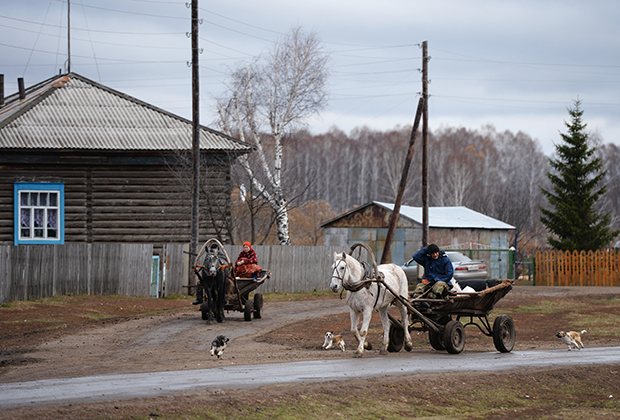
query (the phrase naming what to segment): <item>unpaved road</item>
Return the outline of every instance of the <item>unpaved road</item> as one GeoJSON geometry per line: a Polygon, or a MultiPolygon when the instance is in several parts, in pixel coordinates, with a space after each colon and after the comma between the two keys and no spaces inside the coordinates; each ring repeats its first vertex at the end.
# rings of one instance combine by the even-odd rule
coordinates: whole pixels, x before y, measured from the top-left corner
{"type": "MultiPolygon", "coordinates": [[[[0,382],[20,382],[44,379],[78,377],[92,375],[202,369],[206,367],[278,362],[311,359],[317,357],[316,347],[322,345],[322,337],[315,338],[321,342],[309,348],[300,345],[292,334],[288,344],[283,345],[259,339],[272,331],[282,331],[282,326],[305,320],[320,319],[324,317],[348,320],[348,308],[342,299],[332,299],[317,301],[298,301],[280,302],[264,305],[263,318],[245,322],[241,312],[228,313],[225,323],[214,323],[210,325],[203,321],[197,307],[189,305],[170,314],[133,319],[127,322],[109,323],[47,341],[33,348],[16,352],[12,355],[16,360],[0,371],[0,382]],[[232,339],[223,357],[220,361],[209,354],[211,341],[220,333],[232,339]]],[[[343,357],[335,352],[329,352],[329,356],[343,357]]],[[[319,356],[328,356],[324,352],[319,356]]]]}
{"type": "MultiPolygon", "coordinates": [[[[369,336],[375,347],[362,359],[352,359],[353,339],[349,332],[348,306],[335,295],[315,300],[265,303],[262,319],[244,322],[242,313],[230,313],[225,323],[208,325],[201,319],[196,307],[188,305],[169,314],[138,317],[120,322],[108,322],[66,333],[58,330],[42,341],[32,345],[26,340],[2,349],[0,369],[0,407],[17,407],[4,412],[12,418],[30,418],[30,408],[39,404],[61,404],[66,417],[67,401],[93,401],[101,398],[113,400],[131,397],[126,389],[134,389],[138,396],[200,391],[232,387],[260,386],[265,383],[287,384],[287,390],[309,383],[353,378],[352,371],[365,376],[404,375],[408,373],[455,372],[462,366],[473,370],[500,369],[508,359],[516,362],[515,369],[536,367],[539,361],[551,367],[566,364],[588,365],[595,363],[619,365],[620,337],[603,331],[605,321],[614,329],[619,309],[620,288],[547,288],[517,287],[496,305],[494,316],[525,306],[532,307],[531,313],[520,310],[514,316],[517,332],[517,343],[512,354],[502,355],[496,352],[490,339],[467,327],[465,352],[453,356],[430,349],[426,334],[414,335],[414,350],[410,353],[403,352],[380,358],[377,350],[381,329],[378,319],[373,320],[369,336]],[[581,329],[580,318],[596,325],[600,332],[592,331],[584,338],[586,350],[569,352],[554,335],[558,330],[581,329]],[[347,352],[320,350],[324,332],[328,330],[343,334],[347,343],[347,352]],[[232,339],[221,360],[208,355],[211,341],[219,333],[232,339]],[[548,301],[567,305],[567,309],[548,317],[535,306],[548,301]],[[220,381],[231,377],[232,385],[220,381]]],[[[250,404],[261,392],[240,397],[250,404]]]]}
{"type": "Polygon", "coordinates": [[[0,410],[26,406],[30,407],[46,404],[90,403],[95,402],[154,397],[160,395],[183,392],[195,392],[201,390],[254,388],[271,385],[292,385],[304,383],[336,381],[385,376],[401,376],[414,374],[475,371],[505,371],[509,370],[568,366],[609,365],[620,364],[620,347],[602,347],[569,352],[564,350],[550,350],[515,352],[504,354],[493,352],[470,353],[457,356],[445,353],[410,356],[404,355],[358,359],[309,361],[252,365],[229,366],[218,368],[134,374],[105,375],[16,383],[0,384],[0,410]]]}

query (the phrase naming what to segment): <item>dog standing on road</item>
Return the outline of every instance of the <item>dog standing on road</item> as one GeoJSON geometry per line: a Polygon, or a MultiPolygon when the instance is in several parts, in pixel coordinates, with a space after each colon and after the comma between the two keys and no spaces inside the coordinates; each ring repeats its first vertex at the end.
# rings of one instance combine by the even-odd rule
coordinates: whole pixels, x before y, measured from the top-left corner
{"type": "Polygon", "coordinates": [[[338,346],[344,353],[345,349],[345,343],[342,337],[342,335],[336,335],[334,336],[332,332],[326,332],[325,335],[325,340],[322,346],[323,349],[327,350],[333,347],[334,346],[338,346]]]}
{"type": "Polygon", "coordinates": [[[212,357],[213,356],[216,355],[218,359],[220,358],[227,345],[228,341],[229,343],[229,338],[228,338],[223,335],[219,335],[212,341],[210,353],[212,357]]]}
{"type": "Polygon", "coordinates": [[[567,332],[561,331],[555,335],[559,338],[568,346],[569,352],[573,346],[577,349],[583,349],[584,346],[581,340],[581,335],[587,332],[585,329],[580,332],[572,331],[567,332]]]}

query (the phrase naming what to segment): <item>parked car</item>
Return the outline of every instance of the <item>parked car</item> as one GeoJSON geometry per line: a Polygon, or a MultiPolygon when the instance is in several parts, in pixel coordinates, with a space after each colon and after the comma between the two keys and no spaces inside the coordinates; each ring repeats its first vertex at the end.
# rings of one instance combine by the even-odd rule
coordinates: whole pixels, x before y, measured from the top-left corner
{"type": "MultiPolygon", "coordinates": [[[[454,268],[454,279],[459,280],[487,279],[488,275],[484,261],[480,260],[472,260],[466,256],[459,252],[451,251],[446,251],[446,254],[452,263],[454,268]]],[[[418,283],[418,264],[412,259],[400,267],[405,271],[409,284],[413,285],[418,283]]]]}

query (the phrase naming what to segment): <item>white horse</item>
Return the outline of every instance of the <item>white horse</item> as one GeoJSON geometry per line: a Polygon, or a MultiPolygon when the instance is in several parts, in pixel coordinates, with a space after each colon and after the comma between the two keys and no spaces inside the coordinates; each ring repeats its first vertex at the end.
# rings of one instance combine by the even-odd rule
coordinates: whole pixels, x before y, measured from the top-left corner
{"type": "MultiPolygon", "coordinates": [[[[381,283],[374,281],[369,283],[367,287],[358,288],[364,278],[365,270],[363,265],[357,260],[344,252],[340,254],[335,252],[330,288],[333,292],[338,293],[347,288],[346,302],[350,308],[351,330],[358,343],[355,357],[362,357],[365,348],[370,349],[370,345],[366,341],[367,334],[373,309],[377,309],[381,318],[383,329],[383,344],[380,350],[380,354],[387,354],[387,349],[389,342],[389,334],[390,320],[388,314],[388,306],[393,303],[397,306],[400,312],[405,335],[405,349],[410,352],[413,347],[411,338],[408,328],[407,308],[381,283]],[[359,328],[360,316],[362,321],[361,329],[359,328]]],[[[405,299],[408,294],[408,284],[406,276],[403,270],[395,264],[383,264],[376,267],[383,276],[383,281],[393,290],[405,299]]]]}

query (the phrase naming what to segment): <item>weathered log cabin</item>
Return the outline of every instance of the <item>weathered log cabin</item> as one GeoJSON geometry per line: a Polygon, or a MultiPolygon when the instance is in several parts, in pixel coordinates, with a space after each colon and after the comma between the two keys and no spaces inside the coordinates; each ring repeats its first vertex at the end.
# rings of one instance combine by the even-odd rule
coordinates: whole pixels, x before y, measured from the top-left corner
{"type": "MultiPolygon", "coordinates": [[[[6,97],[0,96],[0,244],[58,244],[80,242],[153,243],[156,247],[166,243],[189,243],[191,238],[191,170],[192,122],[74,73],[54,76],[25,90],[21,79],[18,92],[6,97]]],[[[200,126],[201,175],[199,244],[214,236],[229,243],[231,181],[231,166],[237,157],[253,150],[250,145],[206,127],[200,126]]]]}

